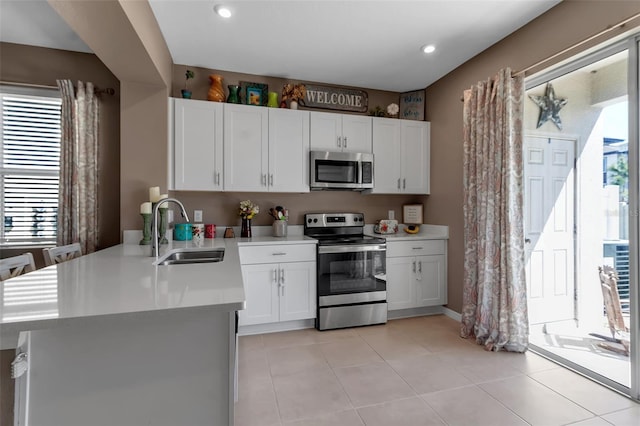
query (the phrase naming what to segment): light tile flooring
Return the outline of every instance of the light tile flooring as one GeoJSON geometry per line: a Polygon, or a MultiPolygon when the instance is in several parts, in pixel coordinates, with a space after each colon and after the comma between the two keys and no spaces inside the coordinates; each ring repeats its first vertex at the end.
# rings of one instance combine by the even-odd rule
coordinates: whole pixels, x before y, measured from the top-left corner
{"type": "Polygon", "coordinates": [[[459,337],[459,323],[445,316],[440,315],[390,321],[387,325],[319,332],[314,329],[239,337],[239,399],[236,405],[236,426],[303,425],[325,426],[378,425],[390,426],[449,425],[566,425],[587,426],[640,424],[640,405],[530,352],[523,354],[487,352],[477,345],[459,337]]]}

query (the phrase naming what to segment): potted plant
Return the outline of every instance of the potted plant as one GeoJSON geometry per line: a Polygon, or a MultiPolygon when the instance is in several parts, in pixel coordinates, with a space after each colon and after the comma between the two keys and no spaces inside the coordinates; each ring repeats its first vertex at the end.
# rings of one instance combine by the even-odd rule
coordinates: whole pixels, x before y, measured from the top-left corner
{"type": "Polygon", "coordinates": [[[190,70],[187,69],[185,75],[185,88],[181,90],[182,96],[184,98],[189,99],[192,97],[192,93],[188,88],[188,83],[189,79],[193,79],[194,77],[194,72],[190,70]]]}

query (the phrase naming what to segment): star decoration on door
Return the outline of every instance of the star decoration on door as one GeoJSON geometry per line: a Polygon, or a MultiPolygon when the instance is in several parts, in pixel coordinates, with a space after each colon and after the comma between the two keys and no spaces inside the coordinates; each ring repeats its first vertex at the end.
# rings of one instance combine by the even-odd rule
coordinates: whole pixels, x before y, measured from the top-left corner
{"type": "Polygon", "coordinates": [[[551,83],[548,83],[546,89],[545,95],[541,96],[529,95],[529,98],[540,107],[540,113],[538,122],[536,128],[540,128],[546,121],[550,120],[557,126],[559,130],[562,130],[562,123],[559,114],[560,109],[566,105],[568,101],[567,99],[560,99],[556,98],[554,89],[551,83]]]}

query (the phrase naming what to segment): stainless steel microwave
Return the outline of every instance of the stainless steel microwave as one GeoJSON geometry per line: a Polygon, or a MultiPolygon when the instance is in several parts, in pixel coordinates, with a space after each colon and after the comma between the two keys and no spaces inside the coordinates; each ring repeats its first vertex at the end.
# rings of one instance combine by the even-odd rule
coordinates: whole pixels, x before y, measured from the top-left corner
{"type": "Polygon", "coordinates": [[[326,151],[310,151],[310,190],[353,190],[358,191],[368,189],[374,188],[374,177],[373,173],[374,161],[373,153],[332,152],[326,151]]]}

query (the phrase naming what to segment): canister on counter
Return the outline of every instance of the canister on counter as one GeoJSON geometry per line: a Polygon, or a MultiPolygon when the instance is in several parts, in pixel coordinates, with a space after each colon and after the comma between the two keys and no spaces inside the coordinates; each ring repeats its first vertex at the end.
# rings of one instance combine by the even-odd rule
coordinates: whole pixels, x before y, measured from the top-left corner
{"type": "Polygon", "coordinates": [[[205,224],[205,228],[204,233],[205,238],[209,239],[211,238],[215,238],[216,234],[216,229],[215,224],[205,224]]]}
{"type": "Polygon", "coordinates": [[[203,224],[193,224],[192,226],[192,230],[193,240],[200,241],[204,238],[205,230],[205,225],[203,224]]]}

